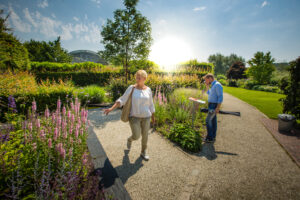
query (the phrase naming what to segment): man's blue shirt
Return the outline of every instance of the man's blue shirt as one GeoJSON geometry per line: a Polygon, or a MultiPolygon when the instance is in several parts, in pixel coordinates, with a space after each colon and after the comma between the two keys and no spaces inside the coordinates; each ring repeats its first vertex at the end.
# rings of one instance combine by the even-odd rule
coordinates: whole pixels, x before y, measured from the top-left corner
{"type": "Polygon", "coordinates": [[[219,104],[223,102],[223,88],[222,86],[218,81],[214,80],[211,85],[212,85],[210,89],[207,91],[208,97],[208,102],[211,103],[217,103],[219,104]]]}

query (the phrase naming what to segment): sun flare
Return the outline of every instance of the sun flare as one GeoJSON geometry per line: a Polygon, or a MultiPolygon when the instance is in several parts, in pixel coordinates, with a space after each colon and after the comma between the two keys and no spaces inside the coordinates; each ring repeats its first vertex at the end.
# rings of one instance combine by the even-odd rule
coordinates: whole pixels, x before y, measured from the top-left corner
{"type": "Polygon", "coordinates": [[[183,40],[177,37],[173,36],[169,36],[158,40],[153,44],[150,55],[150,59],[159,65],[164,69],[168,71],[173,71],[171,70],[175,69],[176,65],[180,63],[188,60],[192,58],[191,50],[188,44],[183,40]]]}

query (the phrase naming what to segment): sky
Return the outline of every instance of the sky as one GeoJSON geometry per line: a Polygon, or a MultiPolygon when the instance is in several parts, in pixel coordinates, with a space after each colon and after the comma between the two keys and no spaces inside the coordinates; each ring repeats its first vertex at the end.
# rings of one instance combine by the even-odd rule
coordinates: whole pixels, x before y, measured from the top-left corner
{"type": "MultiPolygon", "coordinates": [[[[167,59],[197,59],[205,62],[210,55],[217,53],[228,55],[234,53],[248,60],[252,58],[255,52],[260,51],[266,52],[270,51],[276,62],[288,62],[297,58],[300,54],[300,0],[295,0],[140,0],[137,9],[151,21],[153,42],[150,59],[162,62],[167,59]]],[[[70,51],[82,49],[96,51],[103,50],[100,32],[107,19],[113,19],[113,12],[117,9],[124,9],[123,0],[0,0],[0,8],[10,15],[8,23],[13,29],[16,36],[23,42],[31,39],[38,40],[52,41],[61,36],[62,47],[70,51]]]]}

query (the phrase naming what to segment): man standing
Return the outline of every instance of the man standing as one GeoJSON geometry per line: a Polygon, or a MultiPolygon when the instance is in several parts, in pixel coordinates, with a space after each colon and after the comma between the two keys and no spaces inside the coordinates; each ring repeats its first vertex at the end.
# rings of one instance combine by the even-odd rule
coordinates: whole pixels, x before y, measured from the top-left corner
{"type": "Polygon", "coordinates": [[[208,114],[206,119],[207,135],[205,142],[214,142],[216,137],[217,127],[217,115],[219,112],[223,98],[223,88],[221,84],[218,81],[214,80],[214,75],[209,73],[204,76],[208,97],[208,114]],[[209,89],[210,85],[212,87],[209,89]]]}

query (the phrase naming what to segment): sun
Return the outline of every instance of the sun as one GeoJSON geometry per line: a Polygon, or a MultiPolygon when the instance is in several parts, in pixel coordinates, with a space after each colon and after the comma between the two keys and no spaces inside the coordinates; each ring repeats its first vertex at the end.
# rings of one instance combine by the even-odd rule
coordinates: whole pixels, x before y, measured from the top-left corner
{"type": "Polygon", "coordinates": [[[160,66],[167,71],[171,71],[175,69],[176,65],[180,63],[188,60],[192,58],[191,50],[188,44],[182,39],[178,37],[174,36],[169,36],[158,40],[153,44],[149,58],[160,66]]]}

